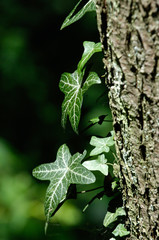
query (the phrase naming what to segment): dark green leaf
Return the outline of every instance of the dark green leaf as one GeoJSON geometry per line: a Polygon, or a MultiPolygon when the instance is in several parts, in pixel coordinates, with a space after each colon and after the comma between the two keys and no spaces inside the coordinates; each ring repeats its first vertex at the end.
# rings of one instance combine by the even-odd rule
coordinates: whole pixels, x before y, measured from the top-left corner
{"type": "Polygon", "coordinates": [[[80,0],[74,8],[66,18],[63,23],[61,27],[61,30],[66,27],[77,21],[85,15],[85,13],[93,11],[97,10],[96,9],[96,7],[95,0],[89,0],[74,16],[74,14],[76,10],[79,6],[81,4],[82,0],[80,0]]]}
{"type": "Polygon", "coordinates": [[[99,44],[95,44],[94,42],[84,42],[84,54],[83,54],[78,66],[78,70],[72,73],[62,73],[59,85],[61,91],[65,94],[65,98],[62,105],[62,125],[65,129],[67,119],[67,115],[68,116],[72,127],[75,132],[78,133],[78,127],[80,119],[82,102],[83,100],[83,95],[92,85],[101,83],[101,81],[97,74],[95,72],[91,72],[89,73],[87,78],[83,84],[83,87],[82,84],[84,73],[85,71],[82,69],[83,67],[92,55],[93,53],[97,52],[99,48],[99,44]]]}
{"type": "Polygon", "coordinates": [[[72,156],[71,155],[69,150],[66,144],[63,144],[59,149],[57,153],[57,157],[55,162],[46,164],[43,164],[37,167],[33,170],[33,176],[41,180],[50,180],[50,184],[49,185],[46,193],[45,204],[45,213],[47,222],[49,222],[49,220],[51,216],[60,202],[62,202],[66,197],[67,191],[71,183],[72,184],[89,184],[95,182],[95,176],[81,164],[81,162],[85,156],[86,155],[86,151],[85,150],[83,154],[77,153],[72,156]]]}

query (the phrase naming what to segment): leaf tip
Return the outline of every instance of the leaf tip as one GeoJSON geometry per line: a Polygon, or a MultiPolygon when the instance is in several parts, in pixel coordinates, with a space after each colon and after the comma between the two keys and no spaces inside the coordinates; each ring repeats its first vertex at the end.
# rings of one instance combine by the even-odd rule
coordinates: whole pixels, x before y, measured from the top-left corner
{"type": "Polygon", "coordinates": [[[47,232],[48,226],[48,221],[46,221],[45,226],[45,230],[44,228],[45,234],[46,236],[47,232]]]}

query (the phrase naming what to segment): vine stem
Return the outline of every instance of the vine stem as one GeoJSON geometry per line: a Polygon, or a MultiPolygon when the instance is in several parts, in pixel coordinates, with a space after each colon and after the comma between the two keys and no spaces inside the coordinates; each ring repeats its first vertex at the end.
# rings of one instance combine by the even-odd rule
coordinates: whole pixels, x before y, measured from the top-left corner
{"type": "Polygon", "coordinates": [[[86,190],[79,192],[77,192],[77,194],[81,194],[93,191],[99,189],[104,188],[104,186],[102,186],[92,189],[86,190]]]}

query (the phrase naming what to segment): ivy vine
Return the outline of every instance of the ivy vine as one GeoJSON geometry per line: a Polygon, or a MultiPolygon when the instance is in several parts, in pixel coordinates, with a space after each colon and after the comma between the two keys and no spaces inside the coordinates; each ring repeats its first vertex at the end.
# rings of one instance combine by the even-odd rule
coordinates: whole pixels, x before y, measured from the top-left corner
{"type": "MultiPolygon", "coordinates": [[[[95,136],[91,136],[90,144],[94,147],[89,155],[89,159],[84,160],[87,152],[85,149],[83,154],[78,153],[71,155],[68,145],[64,144],[58,148],[56,160],[52,163],[43,164],[37,167],[33,171],[33,176],[40,180],[49,180],[50,182],[46,192],[45,202],[44,204],[46,220],[45,231],[46,231],[50,219],[60,207],[64,201],[71,197],[70,196],[71,188],[77,184],[89,184],[94,183],[96,179],[92,171],[100,171],[105,177],[104,186],[104,191],[101,192],[94,197],[85,208],[86,209],[93,200],[100,197],[105,194],[109,196],[114,196],[114,198],[119,195],[120,191],[119,190],[118,178],[113,175],[110,168],[114,167],[114,173],[117,163],[111,164],[107,156],[114,144],[114,133],[112,130],[107,137],[103,138],[95,136]],[[107,182],[111,175],[111,180],[108,187],[107,182]],[[109,187],[111,191],[107,191],[109,187]]],[[[80,120],[82,103],[83,101],[83,96],[92,85],[97,84],[101,84],[101,80],[96,72],[90,72],[86,75],[85,75],[87,63],[92,56],[94,54],[102,51],[101,43],[97,43],[85,41],[83,44],[84,48],[84,51],[75,71],[72,73],[62,73],[59,85],[60,90],[66,95],[62,104],[62,113],[61,124],[64,129],[66,126],[67,119],[68,117],[74,132],[78,133],[78,127],[80,120]]],[[[107,211],[103,223],[104,227],[108,233],[110,240],[114,240],[129,234],[129,233],[124,226],[123,220],[118,220],[126,215],[124,208],[120,206],[113,212],[107,211]]],[[[66,18],[61,27],[63,29],[83,17],[85,13],[96,10],[96,0],[90,0],[84,4],[82,0],[80,0],[78,3],[66,18]],[[82,9],[80,7],[82,3],[82,9]]],[[[105,117],[104,114],[101,122],[100,116],[90,120],[93,125],[100,122],[102,123],[105,117]]]]}

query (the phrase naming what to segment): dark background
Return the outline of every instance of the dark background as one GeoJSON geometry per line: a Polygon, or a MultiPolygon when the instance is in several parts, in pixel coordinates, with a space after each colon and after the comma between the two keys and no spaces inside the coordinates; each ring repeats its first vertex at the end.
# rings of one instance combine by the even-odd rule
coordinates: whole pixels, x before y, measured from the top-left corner
{"type": "MultiPolygon", "coordinates": [[[[31,176],[32,169],[41,163],[54,161],[56,158],[56,152],[61,144],[66,143],[69,147],[72,154],[76,152],[82,152],[86,147],[89,152],[90,148],[89,142],[91,135],[106,136],[111,128],[111,123],[105,123],[93,127],[82,134],[76,135],[72,130],[68,122],[65,132],[61,126],[61,106],[64,96],[60,91],[58,86],[61,74],[64,72],[72,72],[75,70],[83,51],[83,40],[99,42],[99,37],[96,24],[96,18],[95,13],[87,13],[83,19],[61,31],[60,28],[65,18],[78,1],[66,0],[0,0],[0,7],[0,125],[0,239],[6,240],[15,239],[79,239],[79,232],[86,239],[97,239],[102,225],[103,218],[106,212],[107,202],[105,197],[103,201],[96,200],[83,215],[82,209],[92,196],[91,194],[80,195],[77,201],[72,200],[67,202],[55,216],[52,221],[49,227],[47,236],[44,235],[44,227],[45,219],[43,209],[44,200],[47,183],[38,181],[31,176]]],[[[108,113],[108,119],[111,119],[110,111],[108,105],[107,93],[103,83],[99,86],[94,86],[85,94],[82,110],[82,115],[79,128],[80,132],[89,125],[89,119],[108,113]]],[[[90,61],[91,66],[98,72],[100,77],[103,75],[102,55],[97,54],[93,57],[95,64],[90,61]]],[[[101,174],[96,174],[99,180],[97,181],[96,186],[102,184],[103,178],[101,174]]],[[[83,187],[88,190],[88,185],[83,187]]]]}

